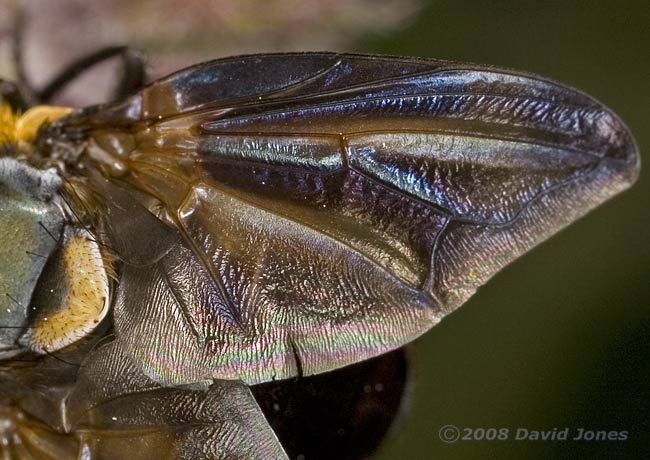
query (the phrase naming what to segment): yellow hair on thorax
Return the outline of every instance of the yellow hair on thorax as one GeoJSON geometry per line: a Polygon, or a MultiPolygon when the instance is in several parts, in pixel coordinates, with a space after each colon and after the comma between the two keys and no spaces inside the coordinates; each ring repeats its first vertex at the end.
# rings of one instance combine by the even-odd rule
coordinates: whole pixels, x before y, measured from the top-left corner
{"type": "Polygon", "coordinates": [[[8,104],[0,104],[0,143],[12,143],[25,142],[32,143],[35,139],[39,129],[45,123],[54,121],[70,113],[74,109],[65,107],[42,105],[32,107],[22,114],[16,114],[8,104]]]}
{"type": "Polygon", "coordinates": [[[13,111],[9,105],[5,104],[0,104],[0,144],[11,143],[15,143],[16,141],[15,133],[18,116],[13,111]]]}

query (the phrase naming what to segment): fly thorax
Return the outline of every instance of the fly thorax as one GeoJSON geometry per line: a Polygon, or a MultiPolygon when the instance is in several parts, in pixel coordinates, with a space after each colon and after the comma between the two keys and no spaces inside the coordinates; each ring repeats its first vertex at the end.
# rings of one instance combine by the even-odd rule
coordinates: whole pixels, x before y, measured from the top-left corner
{"type": "Polygon", "coordinates": [[[61,200],[62,179],[54,169],[40,170],[13,158],[0,158],[0,258],[0,350],[0,360],[28,350],[40,353],[55,351],[74,343],[90,334],[105,316],[109,306],[109,284],[107,272],[99,246],[90,233],[70,222],[60,204],[61,200]]]}

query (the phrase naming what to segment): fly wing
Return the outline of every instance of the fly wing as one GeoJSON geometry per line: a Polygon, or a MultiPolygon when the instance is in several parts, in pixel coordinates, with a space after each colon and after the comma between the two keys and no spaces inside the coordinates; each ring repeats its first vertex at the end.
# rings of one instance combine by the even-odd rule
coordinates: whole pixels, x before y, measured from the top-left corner
{"type": "Polygon", "coordinates": [[[84,111],[83,125],[107,126],[126,125],[131,123],[177,116],[205,110],[212,111],[216,109],[231,111],[236,108],[257,106],[262,103],[315,96],[321,96],[325,93],[345,92],[354,87],[367,88],[379,82],[398,80],[404,76],[432,72],[451,64],[445,61],[329,53],[288,53],[238,56],[203,63],[180,71],[157,81],[123,102],[84,111]]]}
{"type": "Polygon", "coordinates": [[[68,121],[70,129],[81,126],[101,145],[112,145],[129,173],[106,182],[153,197],[162,210],[157,214],[176,232],[172,242],[150,265],[126,264],[117,298],[115,317],[118,338],[154,379],[177,384],[211,378],[240,379],[250,383],[327,371],[391,350],[421,335],[463,302],[503,266],[632,183],[638,175],[639,160],[635,144],[623,123],[602,105],[579,92],[541,78],[493,68],[434,61],[323,54],[300,54],[241,57],[196,66],[153,84],[127,102],[68,121]],[[103,139],[108,128],[113,144],[103,139]],[[129,138],[116,148],[113,140],[129,138]]]}
{"type": "Polygon", "coordinates": [[[145,376],[141,370],[121,348],[118,342],[112,342],[93,351],[80,372],[75,386],[66,402],[68,428],[79,441],[79,452],[89,458],[142,459],[239,460],[288,460],[286,455],[248,388],[240,382],[217,381],[184,388],[163,387],[145,376]]]}

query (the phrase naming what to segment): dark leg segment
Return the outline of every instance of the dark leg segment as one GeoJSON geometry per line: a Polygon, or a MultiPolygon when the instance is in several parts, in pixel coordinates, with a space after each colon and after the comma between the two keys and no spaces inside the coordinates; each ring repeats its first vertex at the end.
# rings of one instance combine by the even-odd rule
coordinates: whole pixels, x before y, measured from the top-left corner
{"type": "Polygon", "coordinates": [[[70,64],[55,78],[40,91],[37,94],[38,98],[42,103],[46,103],[52,99],[58,93],[80,75],[94,66],[114,57],[120,57],[122,61],[123,71],[119,82],[114,92],[114,99],[123,97],[133,92],[142,86],[145,80],[145,69],[144,60],[140,52],[125,46],[116,46],[101,49],[70,64]]]}
{"type": "Polygon", "coordinates": [[[143,86],[146,78],[144,57],[138,50],[125,46],[116,46],[106,47],[81,58],[73,62],[69,65],[39,91],[35,89],[29,80],[25,70],[23,50],[24,46],[24,32],[26,24],[26,17],[24,12],[21,8],[17,8],[12,35],[12,56],[17,77],[16,83],[0,80],[0,93],[4,101],[9,104],[14,110],[23,111],[34,105],[49,103],[57,94],[80,75],[96,65],[115,57],[120,58],[122,69],[120,78],[113,92],[113,99],[122,98],[134,92],[143,86]]]}

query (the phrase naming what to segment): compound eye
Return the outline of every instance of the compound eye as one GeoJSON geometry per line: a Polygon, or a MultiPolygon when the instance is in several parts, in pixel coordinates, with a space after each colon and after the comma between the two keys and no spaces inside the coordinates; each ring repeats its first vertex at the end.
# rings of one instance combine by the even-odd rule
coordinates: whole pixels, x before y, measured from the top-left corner
{"type": "Polygon", "coordinates": [[[98,245],[87,231],[69,227],[65,230],[63,243],[47,262],[30,304],[29,321],[30,327],[21,339],[22,344],[33,351],[43,353],[55,351],[72,344],[89,335],[98,325],[106,315],[109,308],[109,281],[103,258],[98,245]]]}

